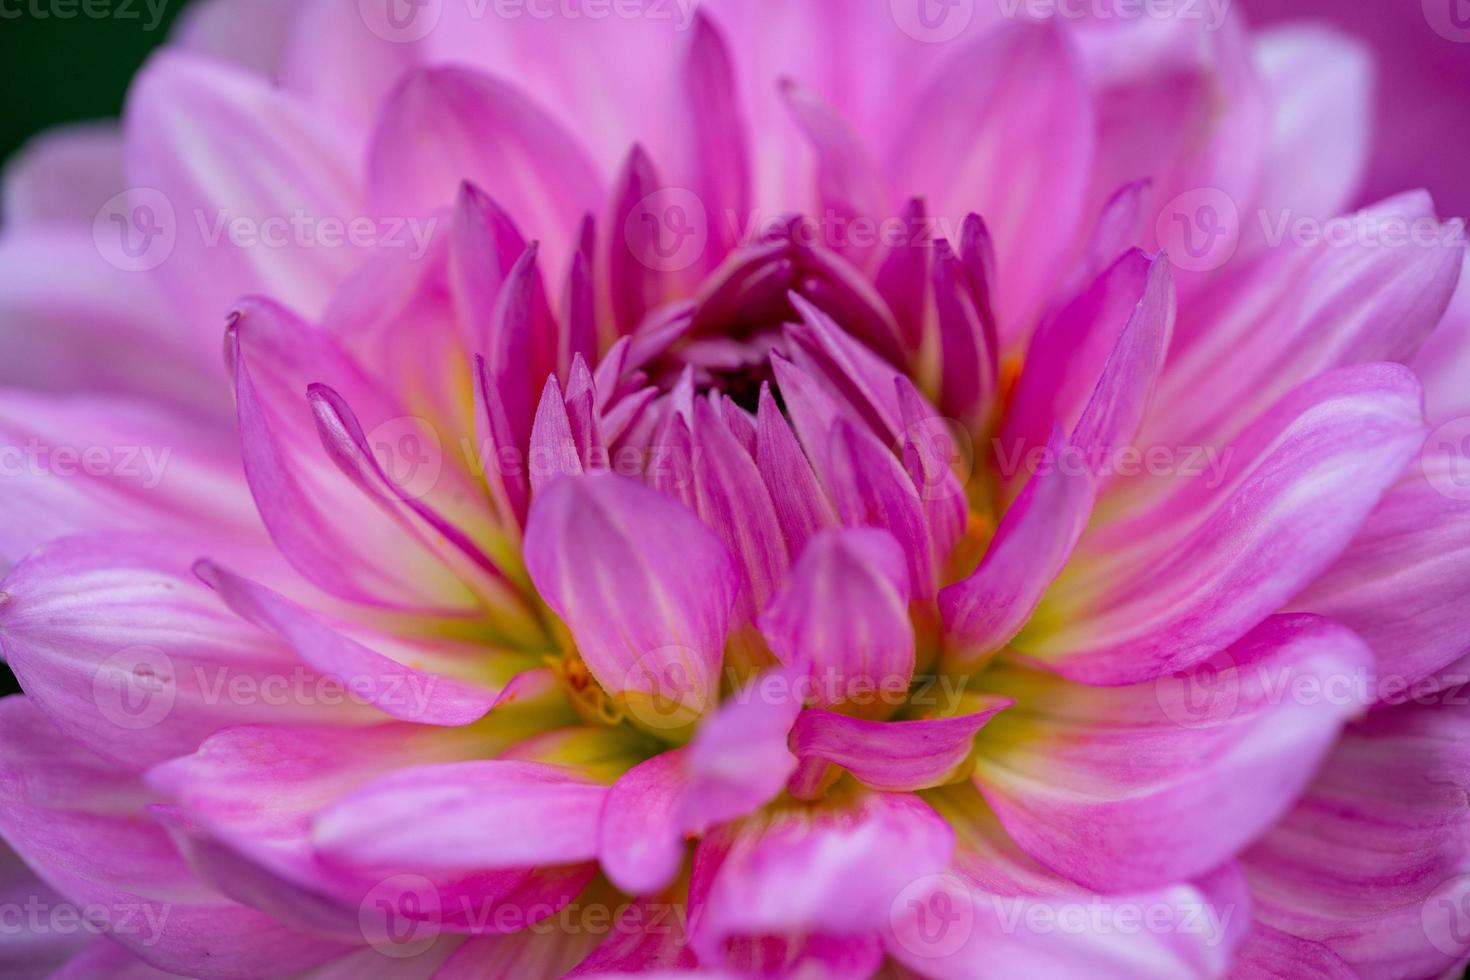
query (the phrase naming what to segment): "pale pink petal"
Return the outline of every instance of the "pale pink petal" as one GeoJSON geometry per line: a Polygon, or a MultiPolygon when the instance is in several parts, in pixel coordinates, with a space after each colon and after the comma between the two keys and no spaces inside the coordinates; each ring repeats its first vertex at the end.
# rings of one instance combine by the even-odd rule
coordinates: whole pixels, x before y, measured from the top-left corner
{"type": "Polygon", "coordinates": [[[1464,932],[1464,903],[1470,890],[1470,850],[1466,844],[1466,781],[1470,768],[1466,755],[1467,704],[1463,692],[1424,704],[1408,704],[1374,714],[1349,729],[1299,803],[1242,859],[1257,903],[1257,920],[1274,929],[1328,947],[1361,977],[1436,976],[1470,956],[1470,939],[1464,932]]]}
{"type": "Polygon", "coordinates": [[[526,762],[489,760],[407,768],[376,780],[326,809],[314,822],[313,839],[331,858],[357,867],[456,870],[502,869],[576,863],[597,857],[597,819],[608,790],[564,767],[526,762]]]}
{"type": "Polygon", "coordinates": [[[8,232],[20,226],[56,223],[84,229],[91,225],[103,204],[127,187],[122,164],[122,137],[117,127],[109,123],[81,123],[49,130],[27,143],[5,166],[3,177],[3,213],[8,232]]]}
{"type": "Polygon", "coordinates": [[[144,811],[151,798],[134,776],[105,763],[58,731],[23,697],[0,699],[0,785],[0,834],[45,880],[78,906],[96,905],[119,917],[129,909],[137,928],[111,934],[150,965],[171,973],[245,978],[302,969],[345,953],[348,947],[296,933],[274,919],[238,904],[203,885],[190,872],[166,833],[144,811]]]}
{"type": "Polygon", "coordinates": [[[326,236],[327,221],[344,225],[365,214],[356,170],[344,134],[262,78],[195,56],[169,52],[156,56],[139,76],[130,93],[125,118],[127,176],[132,186],[150,189],[163,198],[153,203],[155,221],[176,238],[156,274],[191,325],[212,335],[238,297],[252,293],[266,294],[313,317],[321,312],[333,289],[351,270],[360,256],[349,235],[326,236]]]}
{"type": "Polygon", "coordinates": [[[1237,440],[1220,472],[1179,473],[1176,492],[1135,520],[1116,523],[1084,537],[1073,564],[1054,586],[1014,647],[1069,677],[1108,684],[1142,681],[1200,662],[1237,639],[1311,581],[1334,560],[1424,440],[1420,389],[1409,370],[1397,365],[1371,364],[1327,373],[1290,393],[1237,440]]]}
{"type": "Polygon", "coordinates": [[[1346,629],[1314,616],[1276,616],[1226,651],[1185,673],[1129,687],[1092,688],[1013,669],[991,668],[982,686],[985,691],[1016,698],[1018,703],[995,717],[980,734],[974,780],[1018,844],[1042,862],[1081,883],[1102,890],[1146,888],[1194,877],[1228,860],[1286,810],[1325,756],[1345,719],[1365,707],[1354,686],[1372,667],[1367,647],[1346,629]]]}

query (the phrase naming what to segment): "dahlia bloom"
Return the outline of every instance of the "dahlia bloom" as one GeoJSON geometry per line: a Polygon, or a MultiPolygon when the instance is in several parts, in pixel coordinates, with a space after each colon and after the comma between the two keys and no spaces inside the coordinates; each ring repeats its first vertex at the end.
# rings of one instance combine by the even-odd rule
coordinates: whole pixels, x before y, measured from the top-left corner
{"type": "Polygon", "coordinates": [[[786,977],[1433,977],[1470,961],[1467,665],[1470,517],[1463,401],[1470,311],[1462,225],[1414,190],[1349,213],[1371,146],[1371,55],[1339,34],[1300,26],[1252,34],[1239,16],[1043,16],[1026,5],[774,1],[519,4],[215,0],[136,79],[121,128],[71,131],[40,141],[7,175],[0,286],[6,505],[0,524],[0,645],[25,694],[0,701],[0,834],[6,843],[1,963],[56,977],[506,977],[711,974],[786,977]]]}

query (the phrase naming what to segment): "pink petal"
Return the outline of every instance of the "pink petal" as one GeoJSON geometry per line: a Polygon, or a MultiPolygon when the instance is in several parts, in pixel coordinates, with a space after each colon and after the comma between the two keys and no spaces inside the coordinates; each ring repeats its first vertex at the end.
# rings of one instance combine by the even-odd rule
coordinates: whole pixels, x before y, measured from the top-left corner
{"type": "Polygon", "coordinates": [[[1465,802],[1467,706],[1462,693],[1424,704],[1408,704],[1373,714],[1348,729],[1310,788],[1284,819],[1248,851],[1242,860],[1258,902],[1257,920],[1276,930],[1325,946],[1348,964],[1357,977],[1436,976],[1470,957],[1470,946],[1462,927],[1470,853],[1465,844],[1467,815],[1465,802]]]}
{"type": "Polygon", "coordinates": [[[950,57],[938,77],[916,100],[914,112],[894,143],[893,169],[896,189],[901,194],[925,193],[935,213],[958,227],[961,218],[971,211],[982,215],[991,229],[1001,261],[997,302],[1004,332],[1011,337],[1036,310],[1051,279],[1059,273],[1067,245],[1081,218],[1093,150],[1093,108],[1078,55],[1061,26],[1023,22],[1006,25],[950,57]],[[1047,215],[1048,233],[1032,234],[1036,214],[1047,215]],[[1010,82],[1019,75],[1037,80],[1035,85],[1016,87],[1010,82]],[[1032,175],[1022,189],[1013,178],[1018,172],[1032,175]]]}
{"type": "Polygon", "coordinates": [[[0,607],[0,633],[6,660],[35,704],[72,738],[129,771],[193,751],[205,737],[227,726],[268,720],[315,720],[325,724],[361,724],[374,713],[339,696],[289,698],[292,690],[322,691],[323,679],[270,636],[239,620],[188,572],[194,555],[189,545],[149,537],[99,534],[63,539],[36,552],[10,572],[0,607]]]}
{"type": "Polygon", "coordinates": [[[6,164],[3,177],[3,208],[8,232],[22,226],[55,223],[86,229],[93,221],[99,208],[128,185],[123,174],[122,136],[116,126],[109,123],[81,123],[51,129],[30,141],[6,164]]]}
{"type": "Polygon", "coordinates": [[[229,900],[198,882],[162,829],[145,815],[150,797],[134,776],[104,762],[52,727],[28,699],[11,696],[0,701],[0,833],[39,874],[79,908],[94,904],[121,917],[127,910],[141,925],[135,930],[114,930],[113,937],[156,968],[175,974],[202,975],[220,963],[230,963],[236,976],[257,976],[303,969],[345,953],[348,947],[296,933],[272,918],[229,900]]]}
{"type": "MultiPolygon", "coordinates": [[[[975,666],[1010,641],[1026,624],[1048,588],[1064,568],[1088,522],[1095,497],[1095,482],[1087,471],[1076,472],[1056,463],[1032,476],[1017,499],[1006,512],[978,568],[968,578],[945,587],[938,595],[946,639],[946,655],[960,666],[975,666]]],[[[1056,461],[1071,445],[1055,431],[1048,449],[1056,461]]]]}
{"type": "Polygon", "coordinates": [[[1352,693],[1352,682],[1366,674],[1372,662],[1362,642],[1342,627],[1313,616],[1275,616],[1225,652],[1188,671],[1150,683],[1116,688],[1090,688],[1011,669],[987,671],[983,689],[1019,701],[984,728],[977,749],[975,781],[1018,844],[1041,862],[1087,886],[1104,890],[1151,887],[1196,876],[1229,859],[1284,812],[1329,750],[1343,720],[1364,706],[1352,693]],[[1307,697],[1301,691],[1338,692],[1345,687],[1349,693],[1307,697]]]}
{"type": "Polygon", "coordinates": [[[788,423],[776,405],[768,386],[763,386],[758,407],[756,460],[771,496],[790,554],[798,554],[809,539],[824,527],[835,527],[838,521],[830,503],[788,423]]]}
{"type": "Polygon", "coordinates": [[[915,663],[915,635],[907,610],[911,595],[905,557],[894,537],[877,529],[851,529],[821,533],[809,542],[794,565],[786,584],[760,618],[760,629],[781,663],[804,672],[815,682],[815,704],[824,707],[850,703],[881,711],[884,704],[891,707],[907,690],[915,663]]]}
{"type": "Polygon", "coordinates": [[[482,188],[504,208],[516,225],[547,245],[550,268],[561,269],[574,250],[573,237],[583,214],[601,212],[601,181],[575,136],[567,132],[516,87],[480,72],[456,67],[422,69],[407,76],[387,98],[373,139],[368,164],[370,195],[378,212],[396,215],[424,215],[452,202],[466,179],[482,188]]]}
{"type": "Polygon", "coordinates": [[[845,807],[825,810],[786,810],[727,828],[717,839],[704,838],[696,855],[690,903],[696,909],[692,943],[704,966],[736,965],[764,943],[784,948],[786,962],[821,951],[831,937],[841,937],[849,956],[855,956],[889,918],[891,905],[904,887],[917,878],[937,873],[947,865],[954,846],[954,832],[928,805],[912,794],[867,794],[845,807]],[[895,852],[905,855],[902,863],[889,860],[895,852]]]}
{"type": "Polygon", "coordinates": [[[1419,385],[1405,367],[1376,364],[1330,372],[1292,392],[1239,438],[1223,473],[1195,475],[1136,520],[1115,523],[1084,538],[1072,567],[1055,585],[1015,648],[1069,677],[1090,682],[1125,683],[1145,680],[1200,662],[1239,637],[1311,581],[1333,561],[1424,439],[1419,385]]]}
{"type": "Polygon", "coordinates": [[[356,791],[324,811],[314,822],[314,840],[331,858],[359,867],[395,868],[409,866],[440,870],[499,869],[573,863],[593,859],[597,852],[597,819],[608,789],[586,781],[564,767],[535,763],[488,760],[409,768],[384,777],[356,791]]]}
{"type": "Polygon", "coordinates": [[[959,843],[951,871],[914,880],[895,904],[885,944],[890,957],[922,974],[946,980],[1087,975],[1115,978],[1221,977],[1250,924],[1248,891],[1241,873],[1228,866],[1194,881],[1123,893],[1094,892],[1064,878],[1020,852],[974,793],[955,786],[936,799],[943,812],[958,824],[959,843]]]}
{"type": "Polygon", "coordinates": [[[713,702],[729,619],[739,582],[738,570],[720,539],[692,513],[647,487],[613,473],[564,478],[536,497],[526,531],[525,557],[528,571],[545,601],[568,625],[585,662],[605,690],[648,710],[635,712],[674,726],[690,721],[713,702]]]}
{"type": "Polygon", "coordinates": [[[300,213],[317,222],[348,222],[365,214],[354,164],[344,134],[260,77],[201,58],[171,52],[158,55],[143,69],[129,95],[125,129],[128,179],[134,186],[156,189],[162,196],[153,216],[161,228],[174,230],[177,239],[157,274],[185,317],[196,324],[219,323],[238,296],[260,293],[313,317],[321,312],[334,289],[360,258],[347,235],[336,248],[324,235],[304,239],[287,225],[300,213]],[[259,239],[241,238],[232,226],[237,224],[259,239]],[[260,247],[283,238],[285,247],[260,247]]]}
{"type": "Polygon", "coordinates": [[[497,700],[491,691],[403,665],[337,631],[304,608],[269,589],[205,560],[195,565],[195,573],[217,593],[236,614],[285,641],[312,668],[334,678],[392,717],[429,725],[456,726],[470,724],[483,716],[497,700]]]}
{"type": "Polygon", "coordinates": [[[305,396],[311,382],[327,382],[338,392],[348,393],[369,430],[414,437],[427,455],[424,466],[444,465],[436,443],[381,390],[332,339],[265,300],[245,303],[227,338],[227,352],[233,365],[245,471],[262,517],[279,549],[306,577],[335,595],[359,602],[422,608],[469,607],[474,600],[417,535],[383,516],[376,503],[336,469],[321,445],[314,414],[305,396]]]}
{"type": "Polygon", "coordinates": [[[888,791],[913,791],[944,785],[963,773],[975,735],[993,715],[1012,703],[1005,699],[995,699],[985,709],[954,717],[899,721],[866,721],[827,711],[811,710],[801,712],[791,736],[792,751],[804,762],[818,761],[839,765],[869,788],[888,791]]]}

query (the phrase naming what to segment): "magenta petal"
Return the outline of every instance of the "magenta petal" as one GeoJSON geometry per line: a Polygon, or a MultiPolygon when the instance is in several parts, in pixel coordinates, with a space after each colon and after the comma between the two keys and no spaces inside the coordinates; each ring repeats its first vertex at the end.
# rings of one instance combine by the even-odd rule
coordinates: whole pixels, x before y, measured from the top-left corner
{"type": "Polygon", "coordinates": [[[915,663],[915,635],[907,612],[911,592],[904,553],[892,535],[870,528],[820,533],[809,542],[794,565],[787,583],[760,618],[760,628],[781,663],[804,671],[815,681],[815,702],[822,707],[853,701],[859,704],[901,698],[908,687],[915,663]]]}
{"type": "Polygon", "coordinates": [[[684,857],[682,813],[688,778],[684,758],[686,748],[661,753],[629,770],[607,793],[598,826],[598,849],[604,874],[620,889],[634,895],[655,893],[668,885],[676,876],[684,857]]]}
{"type": "Polygon", "coordinates": [[[692,162],[693,188],[707,215],[712,246],[704,253],[711,269],[739,242],[727,216],[736,215],[741,219],[752,213],[749,141],[737,85],[736,69],[721,31],[703,11],[695,11],[691,38],[684,57],[679,95],[683,100],[692,162]]]}
{"type": "Polygon", "coordinates": [[[631,695],[641,705],[672,697],[670,725],[690,721],[713,703],[728,625],[740,575],[725,546],[711,529],[685,508],[635,481],[608,472],[561,479],[535,498],[526,531],[525,555],[528,572],[548,604],[566,622],[587,665],[604,689],[625,699],[631,695]]]}
{"type": "Polygon", "coordinates": [[[222,599],[241,617],[282,638],[309,666],[333,677],[390,716],[429,725],[463,726],[483,717],[496,700],[493,692],[400,664],[333,629],[304,608],[273,591],[205,560],[195,566],[196,574],[219,593],[222,599]]]}
{"type": "Polygon", "coordinates": [[[783,810],[762,819],[732,825],[717,836],[704,838],[696,855],[691,902],[700,908],[695,918],[693,942],[702,964],[719,965],[740,953],[741,940],[769,939],[789,943],[794,952],[809,940],[829,936],[845,937],[850,948],[883,927],[900,892],[915,879],[943,871],[954,849],[954,832],[929,805],[911,794],[868,793],[846,807],[827,810],[783,810]],[[895,852],[905,855],[902,863],[887,860],[895,852]]]}
{"type": "Polygon", "coordinates": [[[532,492],[539,492],[563,475],[577,475],[583,472],[580,453],[574,438],[565,400],[556,377],[551,375],[547,380],[532,428],[528,455],[532,492]]]}
{"type": "Polygon", "coordinates": [[[985,709],[955,717],[900,721],[868,721],[821,710],[802,711],[790,738],[792,750],[800,760],[819,760],[842,766],[859,781],[874,789],[890,791],[913,791],[943,785],[962,773],[976,733],[998,712],[1013,703],[1007,699],[994,699],[985,709]]]}
{"type": "Polygon", "coordinates": [[[1230,859],[1285,812],[1325,758],[1344,721],[1366,705],[1354,691],[1370,671],[1371,657],[1361,640],[1343,628],[1316,616],[1273,616],[1233,647],[1188,671],[1150,683],[1108,688],[1087,687],[1010,668],[993,668],[984,675],[983,689],[1018,701],[983,728],[977,744],[975,781],[1015,841],[1036,859],[1084,885],[1106,891],[1152,887],[1194,877],[1230,859]]]}
{"type": "Polygon", "coordinates": [[[608,788],[580,778],[564,767],[528,762],[489,760],[407,768],[376,780],[327,809],[315,820],[313,838],[326,854],[353,866],[389,868],[409,866],[442,870],[496,869],[577,863],[597,856],[597,820],[608,788]]]}
{"type": "MultiPolygon", "coordinates": [[[[979,567],[968,578],[943,588],[938,596],[947,642],[946,656],[961,668],[977,666],[1012,639],[1025,625],[1046,591],[1064,567],[1087,525],[1095,498],[1095,484],[1089,472],[1074,472],[1057,465],[1034,475],[1006,513],[979,567]]],[[[1055,432],[1049,448],[1054,458],[1071,445],[1055,432]]]]}
{"type": "Polygon", "coordinates": [[[821,529],[835,527],[838,522],[830,502],[789,424],[776,405],[768,386],[763,386],[758,407],[756,460],[771,496],[790,554],[798,554],[809,539],[821,529]]]}

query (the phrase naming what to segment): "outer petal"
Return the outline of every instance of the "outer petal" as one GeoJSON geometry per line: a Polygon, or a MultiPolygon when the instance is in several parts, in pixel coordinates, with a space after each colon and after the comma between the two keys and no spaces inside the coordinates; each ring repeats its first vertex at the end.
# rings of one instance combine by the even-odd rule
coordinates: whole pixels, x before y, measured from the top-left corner
{"type": "Polygon", "coordinates": [[[404,769],[369,784],[324,811],[315,821],[313,836],[318,846],[333,859],[359,867],[458,870],[500,869],[576,863],[596,857],[598,815],[608,788],[582,778],[568,768],[538,763],[486,760],[404,769]]]}
{"type": "Polygon", "coordinates": [[[6,520],[0,524],[0,565],[8,565],[48,540],[71,534],[99,530],[154,530],[161,526],[206,537],[215,546],[232,551],[264,544],[258,520],[241,485],[237,446],[219,430],[138,401],[78,396],[62,398],[12,391],[0,396],[0,461],[6,473],[6,520]]]}
{"type": "Polygon", "coordinates": [[[1352,693],[1372,663],[1363,643],[1343,628],[1312,616],[1276,616],[1227,651],[1188,672],[1153,683],[1119,688],[1085,688],[1024,671],[994,670],[985,675],[985,690],[1016,698],[1017,703],[984,728],[977,746],[976,782],[1015,840],[1037,859],[1084,885],[1102,890],[1145,888],[1193,877],[1227,860],[1280,815],[1311,778],[1345,718],[1364,706],[1352,693]]]}
{"type": "Polygon", "coordinates": [[[194,750],[206,736],[231,725],[267,720],[314,719],[326,724],[370,721],[375,713],[344,701],[345,688],[331,685],[270,636],[237,618],[188,572],[193,555],[188,545],[125,535],[88,535],[58,541],[32,555],[6,578],[0,612],[0,632],[6,659],[32,700],[68,735],[126,769],[139,769],[194,750]]]}
{"type": "Polygon", "coordinates": [[[23,697],[0,700],[0,785],[0,834],[51,884],[75,903],[117,910],[133,909],[133,920],[152,924],[153,932],[114,930],[113,936],[151,964],[168,972],[195,976],[248,978],[304,968],[347,952],[344,946],[296,934],[273,919],[223,897],[197,882],[162,829],[143,811],[149,797],[134,777],[105,764],[49,725],[43,716],[23,697]]]}
{"type": "Polygon", "coordinates": [[[462,68],[432,68],[408,75],[388,98],[371,147],[368,166],[371,197],[379,213],[407,216],[430,213],[452,202],[466,179],[482,188],[505,208],[518,227],[547,244],[550,269],[561,270],[572,255],[572,238],[583,215],[601,213],[600,177],[577,140],[515,87],[490,76],[462,68]]]}
{"type": "Polygon", "coordinates": [[[205,560],[195,565],[195,573],[219,594],[222,600],[241,617],[278,636],[316,670],[333,677],[390,716],[431,725],[460,726],[482,718],[497,700],[495,692],[403,665],[337,631],[304,608],[269,589],[205,560]]]}
{"type": "Polygon", "coordinates": [[[1423,468],[1413,468],[1370,515],[1356,539],[1338,561],[1291,603],[1293,607],[1326,615],[1350,627],[1367,641],[1378,657],[1379,698],[1394,703],[1408,698],[1423,678],[1470,653],[1470,633],[1465,626],[1463,612],[1470,587],[1470,502],[1453,496],[1466,461],[1460,445],[1430,441],[1422,458],[1423,468]]]}
{"type": "Polygon", "coordinates": [[[3,177],[3,210],[7,229],[45,223],[65,223],[79,229],[90,224],[103,204],[127,186],[123,175],[121,134],[114,123],[83,123],[51,129],[30,142],[6,164],[3,177]]]}
{"type": "Polygon", "coordinates": [[[940,978],[1014,978],[1032,980],[1085,975],[1115,980],[1220,977],[1250,926],[1249,894],[1243,876],[1233,867],[1218,869],[1197,879],[1144,890],[1098,892],[1080,886],[1037,863],[1016,846],[972,788],[954,786],[930,797],[958,831],[959,841],[953,865],[947,873],[914,879],[894,906],[886,941],[889,954],[922,975],[940,978]]]}
{"type": "Polygon", "coordinates": [[[1470,957],[1470,939],[1465,932],[1465,900],[1470,891],[1470,849],[1467,845],[1466,787],[1470,774],[1466,735],[1470,714],[1463,691],[1426,705],[1411,704],[1377,713],[1349,728],[1310,789],[1280,823],[1246,853],[1243,862],[1258,904],[1257,919],[1273,929],[1326,946],[1362,977],[1435,976],[1470,957]]]}
{"type": "Polygon", "coordinates": [[[732,558],[712,531],[679,504],[629,479],[614,474],[600,473],[562,479],[535,498],[526,533],[526,566],[541,595],[570,628],[580,654],[604,689],[634,706],[636,716],[655,715],[671,729],[687,723],[713,703],[727,627],[739,580],[732,558]],[[671,697],[676,703],[657,708],[671,697]]]}
{"type": "Polygon", "coordinates": [[[327,121],[310,115],[304,106],[260,78],[216,62],[172,52],[159,55],[143,70],[129,96],[125,126],[128,179],[135,186],[160,192],[172,213],[154,214],[166,231],[171,223],[177,239],[157,274],[195,328],[212,331],[240,295],[266,294],[313,317],[321,312],[332,291],[359,259],[347,236],[330,240],[319,234],[325,221],[348,222],[365,214],[346,138],[327,121]],[[248,229],[251,239],[241,238],[233,224],[248,229]]]}
{"type": "Polygon", "coordinates": [[[1395,365],[1366,365],[1329,373],[1295,390],[1239,438],[1224,473],[1200,473],[1136,521],[1116,523],[1084,538],[1078,554],[1014,646],[1069,677],[1104,683],[1133,683],[1197,663],[1238,638],[1314,578],[1335,558],[1424,439],[1419,387],[1409,370],[1395,365]]]}

